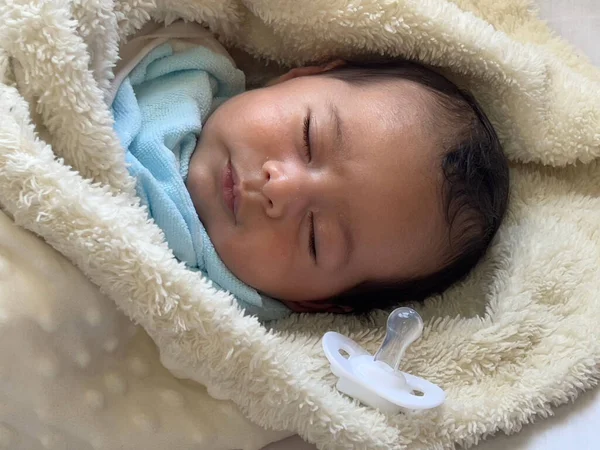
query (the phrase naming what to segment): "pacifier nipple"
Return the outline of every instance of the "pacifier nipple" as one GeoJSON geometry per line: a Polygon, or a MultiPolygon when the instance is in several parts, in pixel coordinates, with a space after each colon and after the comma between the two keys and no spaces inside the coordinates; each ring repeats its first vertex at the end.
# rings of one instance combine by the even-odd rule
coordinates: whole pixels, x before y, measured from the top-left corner
{"type": "Polygon", "coordinates": [[[445,392],[437,386],[421,378],[399,371],[400,364],[408,346],[421,336],[423,328],[423,321],[417,312],[410,308],[402,307],[393,311],[388,318],[385,338],[374,357],[352,340],[336,332],[329,332],[324,335],[322,343],[324,352],[330,363],[332,372],[339,378],[336,386],[339,391],[358,400],[364,404],[378,409],[385,413],[394,414],[402,411],[428,409],[441,405],[445,399],[445,392]],[[348,354],[347,358],[341,354],[348,354]]]}
{"type": "Polygon", "coordinates": [[[386,337],[374,357],[374,361],[381,361],[385,363],[395,371],[399,369],[400,363],[409,345],[411,344],[421,336],[423,328],[423,321],[419,314],[413,309],[406,307],[402,307],[393,311],[389,316],[387,322],[386,337]]]}

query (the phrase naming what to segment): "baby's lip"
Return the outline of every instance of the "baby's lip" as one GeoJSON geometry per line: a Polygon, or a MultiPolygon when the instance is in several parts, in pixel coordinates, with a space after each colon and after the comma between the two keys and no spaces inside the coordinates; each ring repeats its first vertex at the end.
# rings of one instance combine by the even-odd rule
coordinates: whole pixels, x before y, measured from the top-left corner
{"type": "Polygon", "coordinates": [[[239,178],[237,172],[231,161],[229,163],[231,167],[232,180],[233,180],[234,187],[238,187],[239,185],[239,178]]]}
{"type": "Polygon", "coordinates": [[[237,221],[237,201],[240,195],[236,195],[236,174],[230,159],[225,166],[222,173],[222,196],[226,209],[229,210],[233,217],[234,221],[237,221]]]}

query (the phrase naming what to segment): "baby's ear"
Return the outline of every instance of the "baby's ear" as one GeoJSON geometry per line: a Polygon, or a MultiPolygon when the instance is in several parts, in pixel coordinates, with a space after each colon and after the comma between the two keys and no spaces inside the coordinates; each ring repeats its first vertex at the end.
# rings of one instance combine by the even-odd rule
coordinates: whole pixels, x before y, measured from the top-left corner
{"type": "Polygon", "coordinates": [[[267,86],[270,86],[284,82],[295,78],[323,73],[346,64],[345,60],[336,60],[322,65],[314,66],[310,66],[300,67],[292,69],[285,74],[267,83],[267,86]]]}
{"type": "Polygon", "coordinates": [[[352,312],[352,308],[348,306],[344,305],[337,305],[333,303],[326,301],[305,301],[297,302],[281,301],[289,308],[294,312],[303,313],[309,313],[326,312],[342,314],[352,312]]]}

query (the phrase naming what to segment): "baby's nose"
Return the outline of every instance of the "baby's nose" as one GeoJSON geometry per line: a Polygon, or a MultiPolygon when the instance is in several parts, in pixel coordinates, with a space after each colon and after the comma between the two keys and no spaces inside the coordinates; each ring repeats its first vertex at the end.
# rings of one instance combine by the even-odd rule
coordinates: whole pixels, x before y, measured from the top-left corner
{"type": "Polygon", "coordinates": [[[266,214],[272,218],[281,218],[287,215],[298,214],[305,210],[308,204],[307,176],[301,168],[295,166],[293,162],[287,163],[270,160],[263,164],[263,174],[265,178],[265,182],[262,189],[263,193],[267,200],[266,205],[266,214]]]}

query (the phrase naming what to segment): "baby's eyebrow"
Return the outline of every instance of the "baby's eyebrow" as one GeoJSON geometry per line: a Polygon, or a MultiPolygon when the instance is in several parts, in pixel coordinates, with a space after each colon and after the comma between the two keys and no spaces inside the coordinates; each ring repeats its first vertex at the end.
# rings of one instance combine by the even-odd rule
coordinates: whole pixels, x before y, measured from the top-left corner
{"type": "Polygon", "coordinates": [[[334,137],[334,150],[342,154],[346,152],[345,139],[344,129],[343,122],[339,113],[339,111],[336,105],[330,101],[328,103],[328,110],[331,117],[331,121],[334,127],[335,132],[334,137]]]}
{"type": "MultiPolygon", "coordinates": [[[[338,108],[332,101],[328,101],[327,105],[327,109],[330,115],[330,120],[334,128],[333,147],[334,152],[346,158],[348,155],[348,150],[345,141],[344,125],[338,108]]],[[[339,226],[342,232],[343,240],[343,249],[342,258],[340,262],[340,267],[346,266],[350,261],[354,248],[354,240],[352,228],[346,216],[342,216],[338,218],[339,226]]]]}
{"type": "Polygon", "coordinates": [[[348,222],[345,218],[340,220],[340,223],[344,240],[344,249],[342,263],[342,267],[348,264],[351,258],[354,248],[354,239],[348,222]]]}

